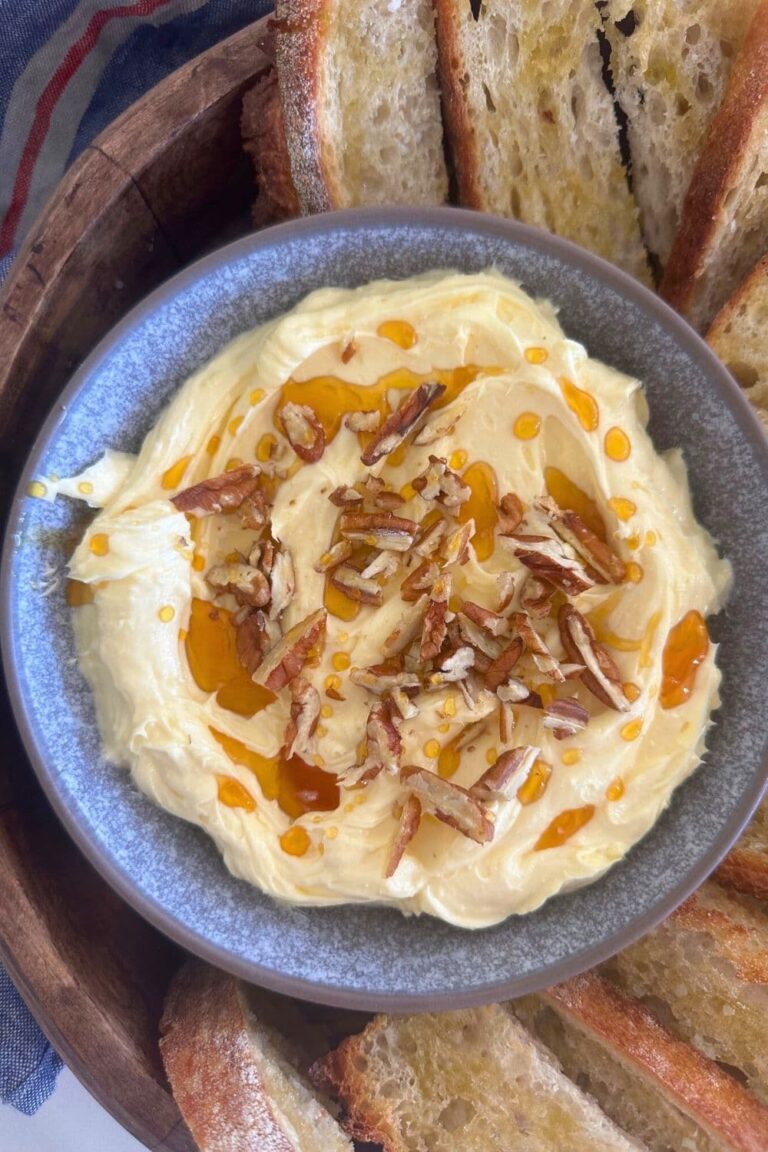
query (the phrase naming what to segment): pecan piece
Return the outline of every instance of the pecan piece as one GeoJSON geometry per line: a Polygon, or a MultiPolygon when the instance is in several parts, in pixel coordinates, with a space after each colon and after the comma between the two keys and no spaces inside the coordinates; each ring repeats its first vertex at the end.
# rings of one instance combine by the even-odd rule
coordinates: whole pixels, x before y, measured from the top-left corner
{"type": "Polygon", "coordinates": [[[244,562],[233,562],[212,567],[205,576],[206,582],[219,593],[231,593],[240,606],[259,608],[266,606],[270,602],[271,593],[268,580],[260,570],[244,562]]]}
{"type": "Polygon", "coordinates": [[[507,679],[510,672],[522,655],[523,649],[523,640],[516,636],[494,660],[485,673],[484,680],[487,687],[491,690],[497,690],[507,679]]]}
{"type": "Polygon", "coordinates": [[[507,571],[503,571],[497,575],[496,582],[499,596],[498,613],[504,612],[509,607],[513,600],[515,595],[517,584],[517,578],[514,573],[507,571]]]}
{"type": "Polygon", "coordinates": [[[385,868],[385,878],[391,878],[395,873],[408,846],[415,836],[420,824],[422,811],[420,801],[412,794],[406,799],[401,812],[397,832],[385,868]]]}
{"type": "Polygon", "coordinates": [[[268,579],[270,575],[275,558],[276,550],[275,546],[271,538],[263,541],[257,542],[252,547],[248,557],[248,562],[251,566],[259,568],[268,579]]]}
{"type": "Polygon", "coordinates": [[[385,582],[397,572],[399,567],[399,563],[396,554],[390,551],[380,551],[363,570],[361,574],[363,579],[371,579],[375,577],[383,577],[385,582]]]}
{"type": "Polygon", "coordinates": [[[251,676],[262,662],[263,657],[269,646],[269,641],[263,612],[257,611],[246,614],[236,625],[236,649],[239,662],[251,676]]]}
{"type": "Polygon", "coordinates": [[[364,669],[354,667],[350,669],[349,677],[352,682],[377,695],[382,695],[396,688],[407,689],[420,687],[420,677],[414,673],[402,671],[385,671],[376,666],[364,669]]]}
{"type": "Polygon", "coordinates": [[[499,500],[498,511],[497,531],[500,536],[509,536],[516,532],[524,517],[524,507],[518,496],[513,493],[507,493],[499,500]]]}
{"type": "Polygon", "coordinates": [[[350,430],[357,433],[374,431],[378,427],[380,420],[380,416],[377,410],[371,411],[361,411],[349,413],[345,418],[344,422],[346,427],[350,430]]]}
{"type": "Polygon", "coordinates": [[[543,618],[549,615],[551,611],[555,589],[543,581],[531,575],[526,581],[521,591],[521,607],[531,616],[535,618],[543,618]]]}
{"type": "Polygon", "coordinates": [[[346,595],[351,600],[379,607],[383,602],[383,590],[376,580],[364,578],[361,573],[348,565],[343,565],[336,568],[330,578],[331,584],[346,595]]]}
{"type": "Polygon", "coordinates": [[[429,594],[429,599],[424,618],[420,650],[420,660],[425,663],[436,658],[440,651],[446,636],[448,607],[451,591],[451,578],[449,574],[442,574],[434,583],[429,594]]]}
{"type": "Polygon", "coordinates": [[[561,740],[577,734],[588,726],[590,717],[586,708],[575,697],[567,697],[553,701],[545,706],[543,722],[544,728],[552,729],[556,739],[561,740]]]}
{"type": "Polygon", "coordinates": [[[420,528],[419,538],[413,550],[416,555],[427,558],[431,558],[437,550],[448,531],[448,524],[445,520],[441,519],[425,528],[420,528]]]}
{"type": "Polygon", "coordinates": [[[390,697],[394,708],[402,720],[414,719],[419,713],[419,708],[410,698],[402,688],[396,686],[391,690],[390,697]]]}
{"type": "Polygon", "coordinates": [[[438,686],[448,683],[464,680],[475,664],[476,657],[474,649],[468,646],[460,646],[452,654],[441,661],[439,673],[430,678],[433,682],[437,681],[438,686]]]}
{"type": "Polygon", "coordinates": [[[286,759],[296,755],[306,759],[314,754],[314,743],[313,739],[319,719],[321,706],[319,694],[312,684],[300,675],[290,682],[291,699],[290,716],[285,733],[283,755],[286,759]]]}
{"type": "Polygon", "coordinates": [[[475,520],[471,517],[467,522],[457,528],[447,536],[441,547],[441,555],[446,565],[455,563],[461,566],[469,560],[469,544],[475,533],[475,520]]]}
{"type": "Polygon", "coordinates": [[[530,653],[536,666],[540,672],[556,682],[563,682],[565,677],[560,669],[559,662],[533,627],[529,617],[525,612],[513,613],[510,619],[512,624],[517,630],[525,646],[530,653]]]}
{"type": "Polygon", "coordinates": [[[288,551],[280,550],[275,554],[270,573],[271,599],[268,617],[272,620],[277,620],[290,603],[293,598],[295,590],[295,575],[292,557],[288,551]]]}
{"type": "Polygon", "coordinates": [[[509,624],[507,619],[488,609],[469,600],[462,600],[459,607],[460,612],[493,636],[497,637],[508,630],[509,624]]]}
{"type": "Polygon", "coordinates": [[[264,489],[257,487],[243,502],[240,509],[241,524],[243,528],[256,531],[264,527],[269,517],[270,501],[264,489]]]}
{"type": "Polygon", "coordinates": [[[506,538],[513,547],[515,556],[538,578],[545,580],[567,594],[575,595],[593,586],[595,582],[585,570],[579,561],[570,558],[564,550],[560,541],[553,537],[537,535],[517,534],[506,538]]]}
{"type": "Polygon", "coordinates": [[[391,699],[377,701],[370,709],[366,726],[366,752],[365,759],[344,774],[344,782],[347,786],[367,784],[383,771],[396,775],[400,769],[401,740],[398,728],[399,718],[394,711],[391,699]]]}
{"type": "Polygon", "coordinates": [[[412,794],[415,794],[420,803],[438,819],[452,827],[475,842],[481,844],[491,842],[494,834],[494,826],[488,817],[482,804],[464,788],[439,776],[425,768],[409,764],[401,769],[400,778],[412,794]]]}
{"type": "Polygon", "coordinates": [[[445,392],[447,386],[434,382],[421,384],[402,401],[396,410],[384,420],[361,455],[361,460],[364,465],[371,466],[397,448],[417,425],[431,405],[445,392]]]}
{"type": "Polygon", "coordinates": [[[412,602],[417,600],[423,592],[431,588],[441,572],[436,564],[425,559],[403,582],[400,588],[400,597],[407,602],[412,602]]]}
{"type": "Polygon", "coordinates": [[[273,692],[278,692],[300,673],[313,649],[321,643],[324,637],[326,625],[326,613],[324,609],[320,609],[295,625],[268,651],[253,677],[255,681],[273,692]]]}
{"type": "Polygon", "coordinates": [[[605,648],[597,642],[593,629],[584,616],[570,604],[562,605],[557,616],[562,643],[570,660],[575,663],[581,663],[586,667],[580,677],[586,688],[604,704],[620,712],[628,711],[632,706],[624,694],[619,669],[605,648]]]}
{"type": "Polygon", "coordinates": [[[538,694],[532,694],[527,685],[521,680],[515,677],[508,677],[504,683],[500,684],[496,690],[497,697],[503,703],[517,703],[528,702],[530,697],[535,695],[536,699],[540,701],[538,694]]]}
{"type": "Polygon", "coordinates": [[[397,626],[385,639],[382,647],[385,655],[390,656],[400,653],[410,646],[422,629],[428,601],[428,597],[424,594],[413,606],[403,611],[397,626]]]}
{"type": "Polygon", "coordinates": [[[342,363],[346,364],[358,353],[358,345],[354,337],[349,337],[344,343],[340,353],[340,358],[342,363]]]}
{"type": "Polygon", "coordinates": [[[315,571],[322,574],[328,572],[342,564],[352,555],[353,547],[350,541],[346,540],[342,540],[335,544],[326,552],[322,554],[317,562],[314,566],[315,571]]]}
{"type": "Polygon", "coordinates": [[[548,516],[555,532],[583,558],[596,575],[599,583],[620,583],[626,578],[626,565],[610,546],[599,538],[586,524],[577,513],[569,510],[562,510],[551,500],[541,500],[537,506],[548,516]]]}
{"type": "Polygon", "coordinates": [[[173,497],[171,501],[179,511],[200,517],[220,513],[225,513],[238,509],[256,491],[261,470],[258,464],[247,464],[215,477],[212,477],[184,490],[173,497]]]}
{"type": "Polygon", "coordinates": [[[455,509],[468,500],[472,493],[468,485],[464,484],[458,474],[449,468],[446,460],[430,454],[427,468],[412,481],[412,487],[427,501],[435,501],[447,508],[455,509]]]}
{"type": "Polygon", "coordinates": [[[345,508],[362,507],[363,503],[363,495],[354,487],[346,485],[340,485],[331,492],[328,498],[331,503],[338,507],[345,508]]]}
{"type": "Polygon", "coordinates": [[[486,770],[470,789],[470,794],[479,800],[486,802],[501,799],[510,799],[527,777],[530,769],[540,753],[539,747],[523,745],[501,753],[494,764],[486,770]]]}
{"type": "Polygon", "coordinates": [[[314,463],[321,458],[325,449],[325,431],[314,410],[308,406],[289,402],[281,409],[279,416],[284,432],[296,455],[308,463],[314,463]]]}
{"type": "Polygon", "coordinates": [[[459,421],[467,411],[465,406],[458,407],[452,406],[445,412],[435,417],[420,430],[414,438],[414,444],[421,446],[427,446],[453,433],[459,421]]]}
{"type": "Polygon", "coordinates": [[[342,513],[339,524],[340,532],[345,538],[384,550],[405,552],[411,548],[419,526],[415,521],[385,513],[373,513],[353,511],[342,513]]]}
{"type": "Polygon", "coordinates": [[[461,608],[457,617],[458,627],[461,640],[470,645],[477,651],[488,657],[489,661],[495,660],[499,655],[502,649],[502,644],[469,616],[461,608]]]}

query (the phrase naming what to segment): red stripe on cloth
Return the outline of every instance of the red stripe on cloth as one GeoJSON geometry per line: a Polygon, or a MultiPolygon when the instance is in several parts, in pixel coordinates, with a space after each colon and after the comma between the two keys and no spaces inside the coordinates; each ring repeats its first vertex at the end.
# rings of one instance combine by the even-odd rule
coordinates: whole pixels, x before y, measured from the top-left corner
{"type": "Polygon", "coordinates": [[[9,208],[0,228],[0,256],[10,250],[29,192],[33,171],[49,129],[54,110],[65,88],[96,43],[104,27],[113,19],[139,15],[149,15],[173,0],[138,0],[134,3],[95,12],[81,36],[70,48],[43,91],[36,105],[34,119],[25,144],[17,173],[9,208]]]}

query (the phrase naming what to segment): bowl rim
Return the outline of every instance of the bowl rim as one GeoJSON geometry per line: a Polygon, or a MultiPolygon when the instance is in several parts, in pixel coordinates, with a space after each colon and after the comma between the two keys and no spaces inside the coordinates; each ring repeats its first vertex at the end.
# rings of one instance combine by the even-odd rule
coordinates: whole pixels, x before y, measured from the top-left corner
{"type": "MultiPolygon", "coordinates": [[[[35,736],[15,671],[17,653],[12,626],[12,553],[37,460],[66,416],[68,403],[123,337],[160,307],[204,277],[258,251],[329,233],[414,227],[478,233],[549,255],[598,281],[633,304],[648,320],[657,322],[684,349],[725,402],[756,457],[765,485],[768,489],[768,440],[755,412],[739,385],[699,334],[658,295],[613,264],[563,238],[517,221],[452,206],[394,207],[343,210],[302,217],[247,234],[211,251],[170,277],[130,309],[98,342],[78,367],[53,404],[35,436],[9,504],[0,567],[0,648],[11,710],[30,765],[56,815],[87,860],[126,903],[157,929],[189,952],[246,981],[300,999],[342,1008],[401,1012],[470,1007],[526,994],[569,978],[605,960],[649,932],[700,886],[731,848],[759,804],[768,779],[768,742],[764,745],[762,766],[723,825],[709,854],[691,866],[671,889],[665,891],[643,914],[633,917],[602,942],[592,943],[549,966],[543,965],[525,976],[482,984],[461,991],[376,993],[290,975],[243,958],[223,945],[215,944],[166,909],[157,898],[139,891],[126,873],[92,837],[64,800],[35,736]]],[[[327,909],[312,909],[322,915],[327,909]]]]}

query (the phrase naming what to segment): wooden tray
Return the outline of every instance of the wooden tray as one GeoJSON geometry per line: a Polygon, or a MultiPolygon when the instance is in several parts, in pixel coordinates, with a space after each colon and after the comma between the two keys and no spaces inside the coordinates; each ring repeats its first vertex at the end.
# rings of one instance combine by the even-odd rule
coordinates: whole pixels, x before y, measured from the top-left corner
{"type": "MultiPolygon", "coordinates": [[[[240,146],[239,121],[242,95],[268,63],[259,47],[265,21],[260,21],[205,53],[158,85],[93,142],[63,179],[29,235],[0,294],[0,438],[3,509],[39,424],[78,364],[108,329],[157,284],[206,250],[250,229],[248,209],[254,193],[250,170],[240,146]]],[[[74,847],[43,798],[18,739],[4,693],[0,693],[0,715],[6,751],[0,770],[0,956],[49,1038],[84,1085],[119,1122],[150,1149],[189,1152],[195,1149],[165,1082],[157,1047],[159,1014],[168,981],[180,958],[177,948],[144,922],[117,897],[74,847]]]]}

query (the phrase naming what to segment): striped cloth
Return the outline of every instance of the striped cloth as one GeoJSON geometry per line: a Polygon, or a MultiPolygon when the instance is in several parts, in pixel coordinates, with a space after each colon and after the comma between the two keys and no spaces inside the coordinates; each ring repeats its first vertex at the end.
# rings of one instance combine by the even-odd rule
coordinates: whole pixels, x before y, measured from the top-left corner
{"type": "MultiPolygon", "coordinates": [[[[82,149],[120,113],[173,70],[266,13],[273,5],[265,0],[0,0],[0,282],[9,269],[14,253],[57,182],[82,149]]],[[[31,1115],[52,1093],[62,1061],[51,1049],[6,974],[0,966],[0,1101],[31,1115]]]]}

